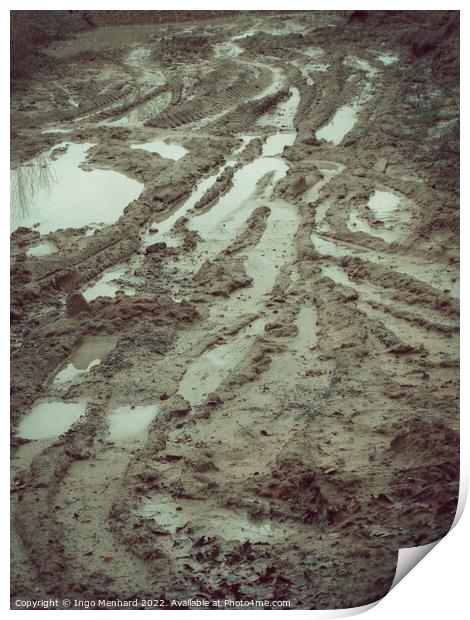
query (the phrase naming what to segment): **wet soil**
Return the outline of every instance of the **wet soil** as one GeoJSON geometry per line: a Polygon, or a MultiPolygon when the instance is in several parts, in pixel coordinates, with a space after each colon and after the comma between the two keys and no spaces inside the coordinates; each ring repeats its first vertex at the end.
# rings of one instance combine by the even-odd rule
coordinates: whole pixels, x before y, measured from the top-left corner
{"type": "Polygon", "coordinates": [[[294,610],[362,606],[383,597],[393,581],[398,549],[431,543],[446,534],[452,522],[458,497],[459,445],[458,390],[459,375],[458,14],[450,12],[370,12],[359,17],[343,11],[223,14],[142,19],[90,11],[87,29],[42,47],[37,77],[12,86],[11,340],[12,344],[12,596],[32,599],[51,596],[85,599],[225,599],[288,600],[294,610]],[[425,46],[422,36],[435,33],[425,46]]]}

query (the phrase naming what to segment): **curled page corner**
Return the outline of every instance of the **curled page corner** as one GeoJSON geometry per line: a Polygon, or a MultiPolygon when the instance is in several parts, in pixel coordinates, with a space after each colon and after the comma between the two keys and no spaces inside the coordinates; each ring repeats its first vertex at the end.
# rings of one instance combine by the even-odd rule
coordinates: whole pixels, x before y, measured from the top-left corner
{"type": "MultiPolygon", "coordinates": [[[[422,546],[399,549],[395,576],[389,591],[390,591],[440,542],[446,537],[444,537],[436,541],[422,546]]],[[[456,511],[453,522],[449,530],[450,531],[456,526],[461,517],[466,501],[468,493],[468,481],[467,476],[461,475],[459,489],[459,497],[456,511]]]]}

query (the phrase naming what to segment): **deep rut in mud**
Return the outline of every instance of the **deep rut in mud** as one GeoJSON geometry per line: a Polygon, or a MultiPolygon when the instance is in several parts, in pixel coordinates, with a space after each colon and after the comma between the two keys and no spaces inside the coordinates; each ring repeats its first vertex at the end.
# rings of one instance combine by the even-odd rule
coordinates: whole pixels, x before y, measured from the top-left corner
{"type": "Polygon", "coordinates": [[[384,596],[393,581],[398,548],[425,544],[445,535],[452,521],[458,492],[458,196],[451,172],[456,165],[455,153],[446,149],[458,125],[458,60],[455,13],[377,13],[356,19],[348,12],[239,13],[237,17],[110,25],[100,11],[91,12],[86,30],[43,49],[52,80],[33,80],[12,94],[12,423],[13,531],[12,597],[34,598],[50,595],[81,599],[119,598],[288,600],[295,610],[360,606],[384,596]],[[448,33],[424,54],[417,54],[413,42],[427,27],[448,33]]]}

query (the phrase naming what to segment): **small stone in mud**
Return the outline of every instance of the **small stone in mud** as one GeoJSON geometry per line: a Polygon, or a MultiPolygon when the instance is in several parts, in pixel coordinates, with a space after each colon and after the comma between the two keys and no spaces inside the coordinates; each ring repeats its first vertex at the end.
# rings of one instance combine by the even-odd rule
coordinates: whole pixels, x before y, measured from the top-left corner
{"type": "Polygon", "coordinates": [[[146,256],[148,254],[157,253],[166,249],[167,245],[165,242],[157,242],[157,243],[150,245],[146,248],[145,252],[146,256]]]}
{"type": "Polygon", "coordinates": [[[66,314],[71,317],[76,316],[83,312],[89,312],[90,307],[88,303],[85,299],[81,293],[72,293],[67,297],[66,308],[66,314]]]}

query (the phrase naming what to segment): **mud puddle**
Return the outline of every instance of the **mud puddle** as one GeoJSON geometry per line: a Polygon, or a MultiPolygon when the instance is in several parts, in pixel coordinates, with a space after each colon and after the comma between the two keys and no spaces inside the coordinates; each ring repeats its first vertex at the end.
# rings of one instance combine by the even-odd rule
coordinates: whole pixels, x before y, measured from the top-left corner
{"type": "Polygon", "coordinates": [[[379,264],[392,270],[414,278],[455,298],[459,298],[459,279],[455,277],[455,271],[449,266],[443,266],[431,262],[421,261],[417,258],[408,257],[397,254],[382,253],[363,247],[359,247],[339,242],[330,238],[323,237],[313,231],[311,238],[314,247],[322,256],[331,256],[338,259],[348,256],[357,256],[366,261],[379,264]]]}
{"type": "Polygon", "coordinates": [[[382,53],[378,55],[377,54],[377,59],[383,64],[387,66],[393,64],[399,60],[398,56],[392,54],[382,53]]]}
{"type": "Polygon", "coordinates": [[[43,241],[38,244],[28,249],[26,253],[28,257],[29,256],[36,257],[47,256],[58,251],[56,245],[51,242],[47,241],[43,241]]]}
{"type": "Polygon", "coordinates": [[[244,53],[244,49],[235,43],[232,40],[217,44],[214,47],[214,54],[216,58],[227,57],[235,57],[239,56],[244,53]]]}
{"type": "MultiPolygon", "coordinates": [[[[231,158],[241,154],[253,137],[248,135],[241,135],[242,144],[234,150],[224,164],[218,169],[217,173],[203,180],[198,183],[188,199],[171,215],[160,222],[156,222],[150,226],[143,239],[142,246],[144,251],[148,246],[158,242],[164,242],[170,247],[176,247],[179,243],[178,238],[171,234],[173,227],[178,220],[186,215],[215,183],[224,170],[236,164],[236,160],[231,158]]],[[[140,263],[142,259],[139,259],[136,264],[140,263]]]]}
{"type": "Polygon", "coordinates": [[[289,90],[289,96],[287,100],[283,101],[277,105],[274,111],[263,116],[258,121],[258,125],[263,126],[269,126],[273,125],[278,127],[281,129],[288,129],[293,127],[295,117],[300,101],[300,93],[297,87],[291,87],[289,90]]]}
{"type": "Polygon", "coordinates": [[[158,413],[158,405],[136,406],[125,405],[116,408],[106,415],[109,429],[109,433],[107,439],[111,441],[118,441],[144,432],[148,426],[154,419],[158,413]]]}
{"type": "Polygon", "coordinates": [[[149,142],[138,144],[134,144],[130,145],[132,149],[140,149],[145,150],[151,153],[157,153],[162,157],[176,161],[182,158],[189,151],[180,145],[168,142],[162,139],[156,139],[149,142]]]}
{"type": "Polygon", "coordinates": [[[198,258],[194,259],[199,266],[203,261],[216,255],[234,239],[236,234],[253,209],[253,205],[249,201],[250,197],[255,193],[258,182],[268,173],[272,173],[271,187],[287,173],[287,165],[282,159],[271,157],[262,157],[244,166],[235,173],[231,189],[223,196],[219,200],[210,211],[190,220],[188,227],[198,233],[202,240],[198,248],[198,258]]]}
{"type": "Polygon", "coordinates": [[[357,120],[358,109],[356,105],[348,105],[340,106],[334,115],[327,125],[316,131],[315,135],[317,139],[326,141],[338,145],[340,144],[346,135],[354,126],[357,120]]]}
{"type": "Polygon", "coordinates": [[[67,431],[85,412],[85,405],[78,403],[66,403],[59,401],[37,403],[31,411],[24,416],[19,425],[17,433],[19,437],[32,440],[41,439],[54,438],[58,437],[67,431]]]}
{"type": "Polygon", "coordinates": [[[127,205],[138,197],[142,190],[143,185],[112,170],[94,170],[85,172],[80,167],[91,144],[64,143],[56,147],[47,154],[34,159],[11,171],[11,229],[21,226],[35,227],[43,234],[62,228],[79,228],[94,222],[98,213],[101,221],[111,223],[118,219],[127,205]],[[58,153],[57,160],[50,156],[54,151],[58,153]]]}
{"type": "Polygon", "coordinates": [[[195,500],[174,500],[167,495],[159,494],[145,502],[140,512],[141,516],[154,519],[160,528],[172,535],[172,541],[178,537],[178,532],[190,524],[191,528],[196,528],[198,536],[219,537],[227,541],[236,541],[243,542],[247,541],[262,543],[274,542],[286,538],[289,534],[288,530],[266,519],[250,520],[248,516],[241,515],[206,502],[195,500]]]}
{"type": "Polygon", "coordinates": [[[123,265],[103,273],[99,280],[87,288],[83,293],[84,296],[87,301],[91,301],[99,297],[114,297],[117,292],[121,290],[125,292],[128,295],[135,295],[136,289],[128,283],[128,265],[123,265]],[[126,282],[122,283],[123,278],[126,278],[126,282]]]}
{"type": "Polygon", "coordinates": [[[85,338],[73,354],[71,360],[54,378],[54,384],[59,384],[68,383],[87,372],[92,368],[100,363],[108,353],[114,349],[118,340],[118,336],[112,335],[92,335],[85,338]]]}

